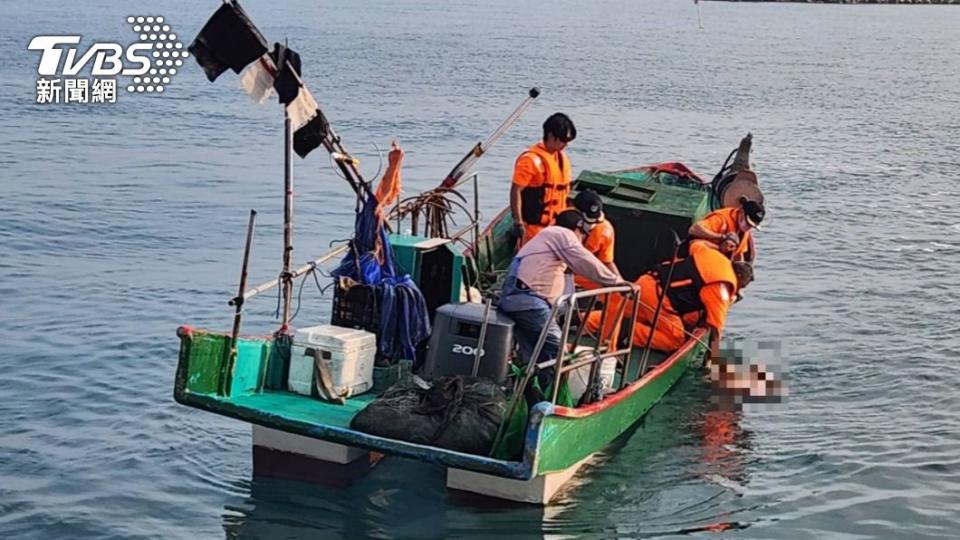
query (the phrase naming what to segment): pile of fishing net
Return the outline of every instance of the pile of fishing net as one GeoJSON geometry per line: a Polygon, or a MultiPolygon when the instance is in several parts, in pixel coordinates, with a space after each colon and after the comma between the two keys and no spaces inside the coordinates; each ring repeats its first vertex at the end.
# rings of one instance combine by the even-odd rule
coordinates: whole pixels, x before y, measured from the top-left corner
{"type": "Polygon", "coordinates": [[[508,403],[506,395],[500,387],[490,380],[456,375],[435,379],[427,389],[419,385],[411,377],[404,378],[357,414],[350,424],[353,429],[382,437],[429,445],[467,453],[485,455],[489,453],[499,427],[507,411],[508,403]]]}

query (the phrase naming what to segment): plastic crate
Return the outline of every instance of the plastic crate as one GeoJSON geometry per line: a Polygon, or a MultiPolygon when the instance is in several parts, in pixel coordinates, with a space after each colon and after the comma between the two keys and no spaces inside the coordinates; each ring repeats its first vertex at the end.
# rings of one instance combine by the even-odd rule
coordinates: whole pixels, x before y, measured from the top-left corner
{"type": "Polygon", "coordinates": [[[338,282],[335,286],[331,323],[337,326],[361,329],[378,334],[380,326],[380,304],[377,297],[375,288],[371,286],[358,284],[346,289],[341,288],[338,282]]]}

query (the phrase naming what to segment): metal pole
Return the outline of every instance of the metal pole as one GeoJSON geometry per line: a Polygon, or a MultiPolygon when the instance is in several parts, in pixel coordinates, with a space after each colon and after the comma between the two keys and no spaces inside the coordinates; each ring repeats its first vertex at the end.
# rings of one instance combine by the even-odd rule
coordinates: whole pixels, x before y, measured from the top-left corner
{"type": "MultiPolygon", "coordinates": [[[[300,276],[314,269],[319,265],[327,261],[332,258],[344,253],[350,248],[349,244],[344,244],[312,261],[302,266],[291,273],[291,279],[295,279],[300,276]]],[[[227,305],[234,306],[239,302],[245,301],[255,296],[280,284],[282,280],[278,278],[264,283],[245,292],[229,300],[227,305]]]]}
{"type": "Polygon", "coordinates": [[[573,343],[574,351],[578,345],[579,347],[580,340],[586,328],[587,324],[587,319],[594,309],[596,305],[597,299],[598,298],[595,294],[591,299],[588,309],[586,311],[586,316],[582,317],[578,329],[575,339],[573,343]]]}
{"type": "MultiPolygon", "coordinates": [[[[639,296],[639,288],[631,293],[633,300],[633,307],[628,327],[630,328],[629,337],[627,344],[627,352],[624,358],[624,362],[620,379],[618,390],[624,388],[627,383],[627,378],[629,374],[629,366],[632,355],[633,342],[632,337],[632,329],[636,322],[638,316],[640,303],[639,296]]],[[[640,378],[639,372],[637,377],[640,378]]]]}
{"type": "Polygon", "coordinates": [[[480,216],[479,211],[479,199],[478,180],[478,176],[475,172],[473,175],[474,211],[473,245],[473,247],[477,245],[480,224],[479,223],[480,216]]]}
{"type": "MultiPolygon", "coordinates": [[[[587,389],[580,400],[580,405],[588,404],[594,401],[594,392],[598,393],[597,400],[602,399],[602,389],[598,387],[599,382],[600,372],[602,368],[602,361],[593,364],[589,373],[588,384],[587,389]]],[[[623,291],[624,297],[619,306],[614,320],[620,331],[622,331],[622,320],[630,290],[623,291]]],[[[620,351],[617,343],[620,332],[612,332],[611,334],[608,352],[620,351]],[[614,334],[618,336],[614,340],[614,334]]],[[[601,338],[598,338],[598,346],[595,350],[599,352],[599,345],[602,344],[603,337],[603,329],[601,325],[600,334],[601,338]]],[[[602,319],[604,319],[609,308],[609,303],[605,302],[602,319]]],[[[606,297],[609,298],[609,292],[606,297]]],[[[606,322],[602,320],[601,323],[606,322]]]]}
{"type": "Polygon", "coordinates": [[[668,271],[667,278],[659,295],[658,302],[654,314],[651,328],[644,350],[638,373],[638,378],[642,377],[645,371],[653,338],[658,322],[665,296],[671,282],[674,269],[677,260],[680,243],[679,238],[674,231],[674,251],[668,271]]]}
{"type": "Polygon", "coordinates": [[[565,355],[567,337],[569,333],[576,301],[572,295],[568,299],[567,311],[562,331],[559,350],[554,369],[555,371],[551,399],[551,403],[556,404],[560,385],[562,378],[562,374],[563,362],[565,355]]]}
{"type": "Polygon", "coordinates": [[[510,128],[540,94],[539,88],[533,87],[527,91],[527,97],[501,124],[485,141],[477,143],[455,166],[438,187],[445,188],[455,187],[471,169],[476,162],[510,128]]]}
{"type": "MultiPolygon", "coordinates": [[[[537,360],[544,345],[547,333],[547,326],[541,332],[524,372],[520,378],[518,378],[513,388],[512,396],[507,408],[505,417],[501,422],[490,450],[491,456],[504,435],[506,426],[512,417],[519,402],[523,397],[523,392],[536,371],[538,362],[537,360]]],[[[549,320],[555,320],[558,310],[556,303],[552,308],[549,320]]]]}
{"type": "Polygon", "coordinates": [[[288,329],[292,302],[293,280],[291,273],[291,262],[293,247],[293,193],[292,154],[292,134],[291,121],[285,109],[284,136],[284,166],[285,172],[284,181],[284,235],[283,268],[281,275],[283,290],[283,310],[281,332],[286,332],[288,329]]]}
{"type": "Polygon", "coordinates": [[[483,352],[485,337],[487,330],[489,313],[492,305],[492,298],[488,298],[485,304],[483,319],[478,340],[478,345],[475,351],[475,355],[474,362],[471,373],[472,377],[477,377],[483,352]]]}

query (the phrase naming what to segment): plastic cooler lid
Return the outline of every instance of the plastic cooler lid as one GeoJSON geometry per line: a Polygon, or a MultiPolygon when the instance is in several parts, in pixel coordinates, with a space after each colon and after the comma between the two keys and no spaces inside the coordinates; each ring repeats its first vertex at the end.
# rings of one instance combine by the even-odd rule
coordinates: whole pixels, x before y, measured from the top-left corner
{"type": "Polygon", "coordinates": [[[330,349],[359,349],[376,347],[376,335],[365,330],[329,325],[321,325],[298,329],[294,336],[294,345],[309,346],[318,346],[330,349]]]}

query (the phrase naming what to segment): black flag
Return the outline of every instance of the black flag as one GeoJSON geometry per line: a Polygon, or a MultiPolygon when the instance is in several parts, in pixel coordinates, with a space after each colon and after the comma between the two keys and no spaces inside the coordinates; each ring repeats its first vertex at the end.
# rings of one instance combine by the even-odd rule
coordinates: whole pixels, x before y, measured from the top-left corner
{"type": "Polygon", "coordinates": [[[321,145],[323,140],[327,137],[329,130],[329,124],[322,111],[318,108],[315,113],[317,115],[299,129],[295,131],[293,143],[294,150],[301,158],[305,158],[311,151],[321,145]]]}
{"type": "Polygon", "coordinates": [[[236,1],[222,5],[210,18],[188,49],[194,56],[211,82],[215,81],[228,67],[238,74],[249,64],[260,57],[268,51],[265,40],[236,1]]]}
{"type": "Polygon", "coordinates": [[[295,51],[278,43],[275,43],[274,50],[271,54],[277,66],[277,73],[274,79],[273,86],[278,95],[279,103],[285,105],[289,105],[297,96],[300,90],[301,85],[297,77],[301,75],[301,56],[295,51]],[[292,71],[290,65],[294,66],[292,71]]]}

